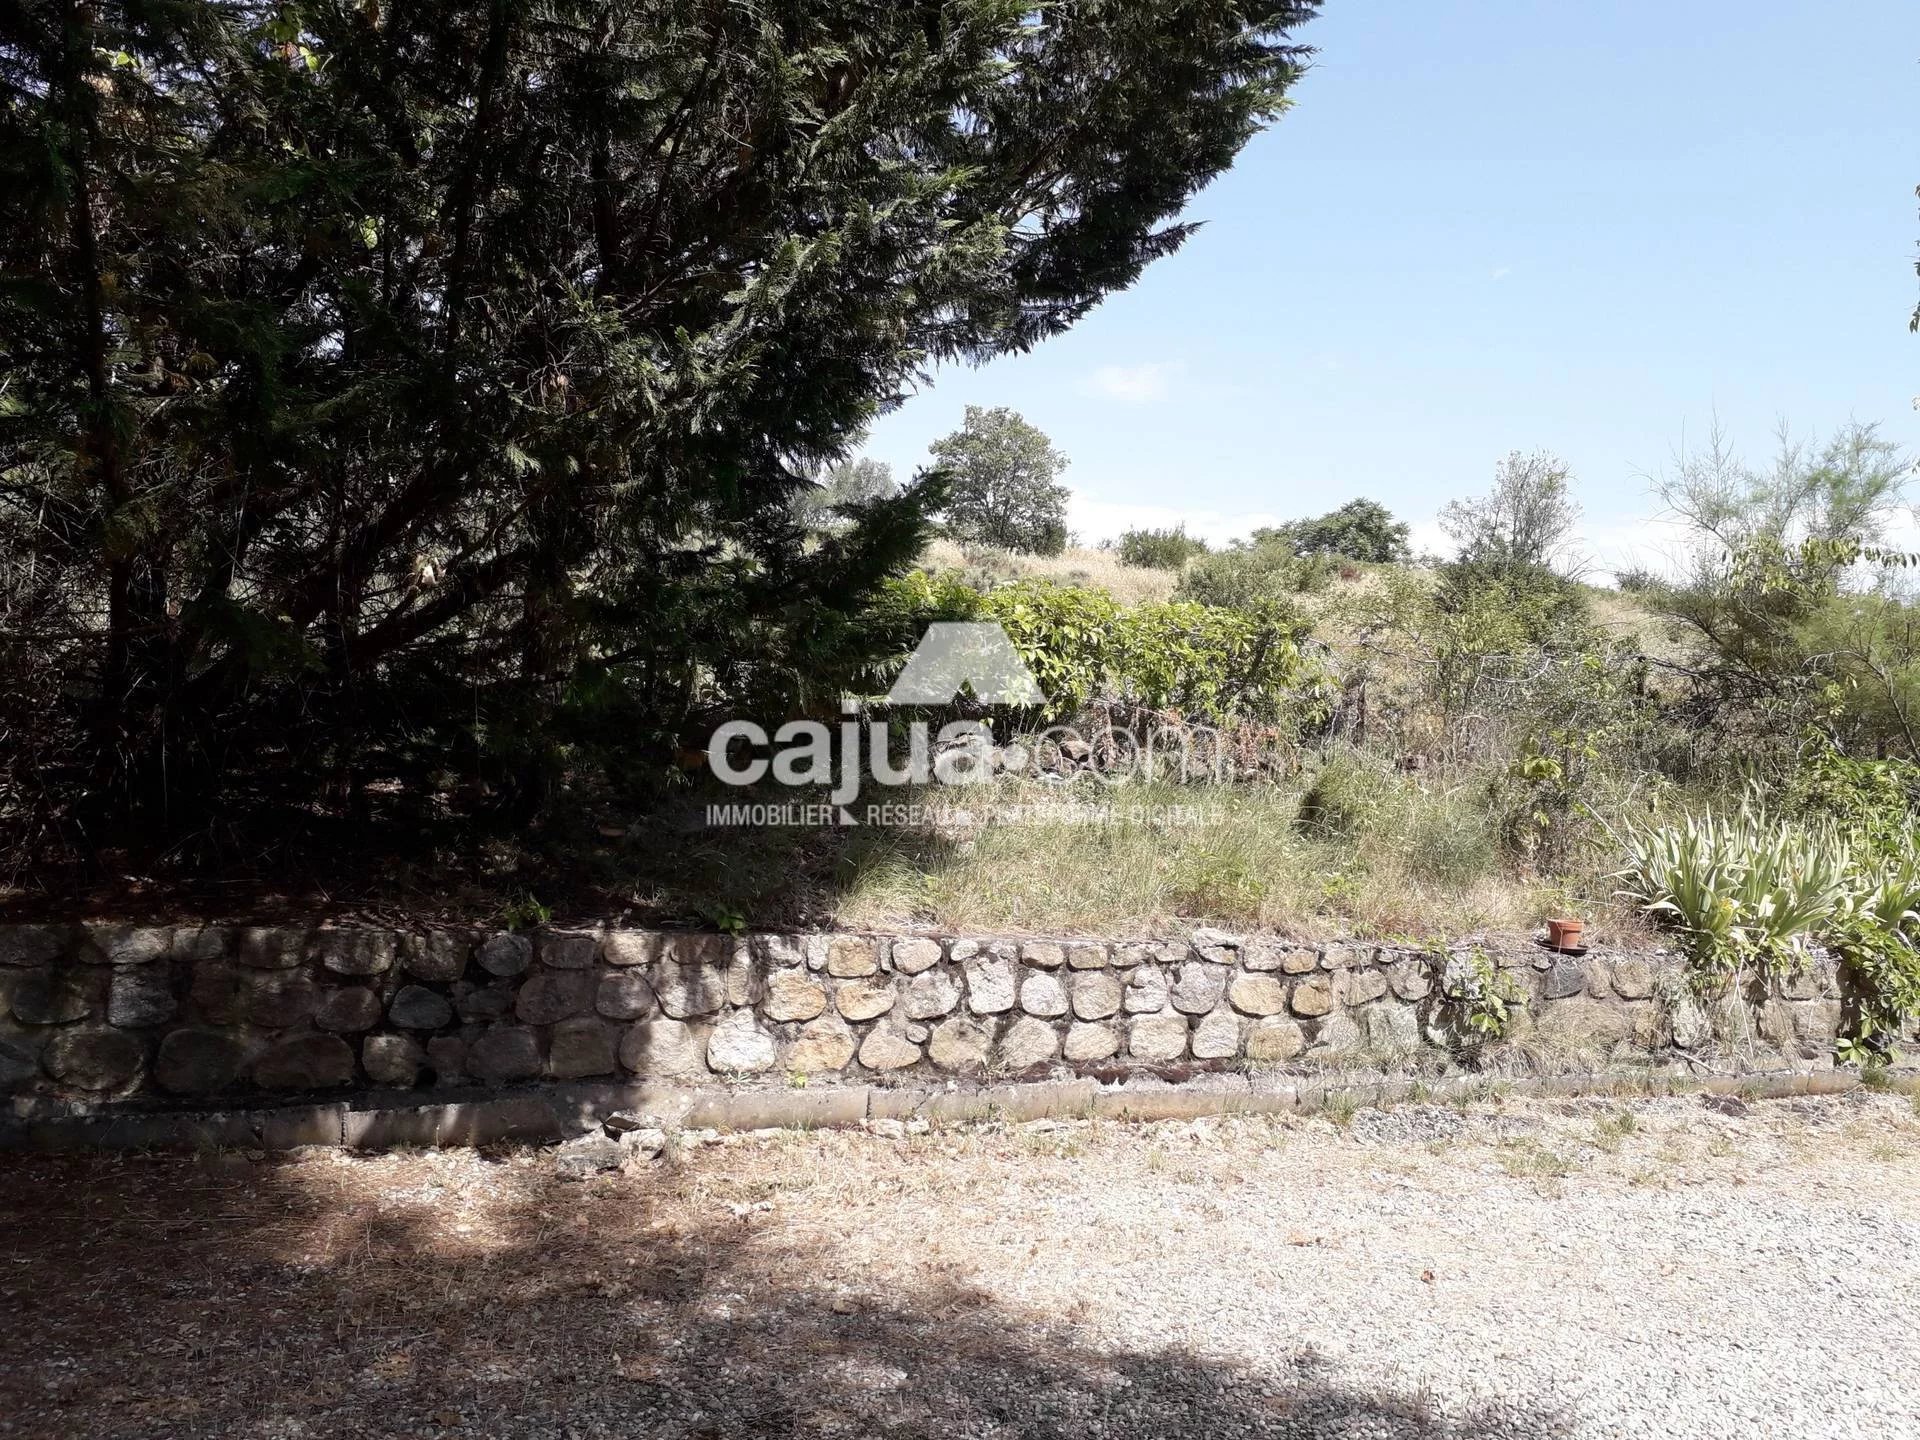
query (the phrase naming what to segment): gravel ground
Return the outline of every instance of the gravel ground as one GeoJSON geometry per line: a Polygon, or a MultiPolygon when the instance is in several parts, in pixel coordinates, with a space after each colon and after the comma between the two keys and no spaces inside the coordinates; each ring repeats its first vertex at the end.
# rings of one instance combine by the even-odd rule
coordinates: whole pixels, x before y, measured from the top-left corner
{"type": "Polygon", "coordinates": [[[1823,1100],[1506,1103],[1151,1125],[1075,1121],[910,1131],[691,1137],[664,1161],[577,1182],[558,1178],[551,1152],[10,1159],[0,1180],[0,1435],[54,1436],[1233,1436],[1920,1436],[1920,1114],[1905,1096],[1859,1094],[1823,1100]]]}

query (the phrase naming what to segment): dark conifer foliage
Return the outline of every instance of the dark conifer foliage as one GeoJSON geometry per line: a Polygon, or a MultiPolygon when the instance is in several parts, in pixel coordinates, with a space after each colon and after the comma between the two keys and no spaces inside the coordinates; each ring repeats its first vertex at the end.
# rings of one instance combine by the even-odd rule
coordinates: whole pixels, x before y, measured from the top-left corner
{"type": "Polygon", "coordinates": [[[715,709],[811,705],[864,656],[859,613],[874,585],[917,553],[939,477],[863,508],[857,525],[810,541],[794,517],[797,478],[831,462],[934,361],[987,358],[1055,334],[1183,240],[1178,211],[1281,107],[1306,58],[1292,36],[1318,0],[681,0],[611,4],[563,0],[15,0],[0,9],[0,719],[7,751],[0,804],[87,838],[189,834],[216,802],[351,806],[435,770],[481,775],[522,815],[542,805],[574,757],[662,753],[715,709]]]}

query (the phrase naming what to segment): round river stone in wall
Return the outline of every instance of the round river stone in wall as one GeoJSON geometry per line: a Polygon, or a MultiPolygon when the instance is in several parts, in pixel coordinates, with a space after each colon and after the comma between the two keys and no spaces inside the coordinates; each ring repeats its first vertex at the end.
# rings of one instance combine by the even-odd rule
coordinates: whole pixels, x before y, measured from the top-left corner
{"type": "Polygon", "coordinates": [[[215,1029],[185,1028],[168,1033],[161,1041],[154,1067],[154,1077],[160,1088],[176,1094],[195,1095],[213,1094],[229,1088],[237,1081],[247,1058],[248,1048],[242,1037],[215,1029]]]}
{"type": "Polygon", "coordinates": [[[1245,1039],[1246,1058],[1257,1063],[1279,1063],[1293,1059],[1306,1048],[1305,1038],[1299,1024],[1283,1015],[1254,1021],[1249,1027],[1245,1039]]]}
{"type": "Polygon", "coordinates": [[[394,995],[389,1008],[389,1017],[392,1023],[403,1028],[418,1030],[437,1030],[452,1022],[453,1008],[445,996],[421,986],[409,984],[404,986],[394,995]]]}
{"type": "Polygon", "coordinates": [[[855,1055],[856,1041],[852,1029],[838,1015],[824,1015],[803,1025],[787,1054],[787,1069],[797,1073],[829,1072],[843,1069],[855,1055]]]}
{"type": "Polygon", "coordinates": [[[1120,1009],[1124,992],[1120,979],[1112,973],[1104,970],[1092,970],[1073,974],[1071,981],[1072,1010],[1075,1016],[1084,1021],[1103,1019],[1116,1014],[1120,1009]]]}
{"type": "Polygon", "coordinates": [[[14,1018],[26,1024],[62,1024],[85,1018],[93,1008],[84,987],[75,976],[35,971],[23,977],[14,985],[11,1008],[14,1018]]]}
{"type": "Polygon", "coordinates": [[[882,1025],[869,1033],[858,1052],[860,1064],[869,1069],[882,1071],[903,1068],[917,1063],[922,1056],[919,1046],[910,1042],[902,1035],[882,1025]]]}
{"type": "Polygon", "coordinates": [[[982,955],[967,960],[964,965],[969,1007],[974,1014],[1000,1014],[1012,1009],[1016,1000],[1015,970],[1011,961],[998,957],[982,955]]]}
{"type": "Polygon", "coordinates": [[[1229,990],[1229,998],[1234,1007],[1247,1014],[1255,1016],[1268,1016],[1285,1011],[1287,1002],[1287,988],[1285,983],[1271,974],[1243,974],[1234,979],[1229,990]]]}
{"type": "Polygon", "coordinates": [[[751,1011],[742,1010],[734,1013],[715,1026],[706,1048],[709,1068],[721,1073],[758,1073],[772,1068],[777,1058],[774,1038],[761,1028],[751,1011]]]}
{"type": "Polygon", "coordinates": [[[1188,1026],[1185,1017],[1177,1014],[1139,1016],[1130,1024],[1128,1044],[1129,1054],[1135,1058],[1152,1061],[1167,1061],[1184,1057],[1187,1048],[1188,1026]]]}
{"type": "Polygon", "coordinates": [[[765,1009],[768,1019],[778,1022],[807,1021],[820,1016],[827,1007],[828,993],[805,969],[793,968],[776,971],[768,979],[765,1009]]]}
{"type": "Polygon", "coordinates": [[[916,975],[906,984],[902,1007],[908,1019],[919,1020],[935,1019],[951,1012],[960,999],[959,987],[952,975],[944,970],[936,970],[916,975]]]}
{"type": "Polygon", "coordinates": [[[402,938],[400,950],[402,966],[412,975],[422,980],[448,982],[458,979],[465,968],[471,943],[469,937],[455,932],[436,931],[423,934],[410,934],[402,938]]]}
{"type": "Polygon", "coordinates": [[[163,967],[119,972],[115,974],[109,990],[108,1021],[114,1025],[125,1028],[141,1028],[161,1024],[173,1018],[178,1007],[169,976],[163,967]]]}
{"type": "Polygon", "coordinates": [[[1295,1014],[1307,1017],[1323,1016],[1331,1011],[1333,1004],[1333,991],[1330,977],[1321,976],[1297,982],[1289,1002],[1295,1014]]]}
{"type": "Polygon", "coordinates": [[[1110,1058],[1118,1053],[1120,1041],[1115,1028],[1108,1025],[1089,1023],[1076,1023],[1069,1028],[1065,1039],[1064,1052],[1066,1060],[1078,1062],[1090,1062],[1110,1058]]]}
{"type": "Polygon", "coordinates": [[[1225,990],[1226,971],[1213,963],[1201,961],[1189,961],[1180,965],[1171,989],[1171,999],[1175,1008],[1187,1014],[1202,1014],[1211,1011],[1218,1005],[1225,990]]]}
{"type": "Polygon", "coordinates": [[[701,1030],[672,1018],[653,1018],[630,1025],[621,1038],[618,1058],[623,1067],[634,1074],[650,1078],[692,1078],[705,1076],[705,1035],[701,1030]]]}
{"type": "Polygon", "coordinates": [[[1240,1024],[1238,1016],[1230,1009],[1222,1008],[1203,1017],[1194,1028],[1191,1043],[1193,1056],[1202,1059],[1218,1059],[1231,1058],[1239,1052],[1240,1024]]]}
{"type": "Polygon", "coordinates": [[[849,1020],[858,1022],[875,1018],[893,1008],[895,1000],[891,977],[885,975],[840,982],[836,987],[836,1004],[841,1014],[849,1020]]]}
{"type": "Polygon", "coordinates": [[[715,1013],[727,1003],[727,984],[725,972],[714,965],[667,960],[661,962],[653,978],[653,985],[661,1007],[671,1018],[682,1019],[715,1013]]]}
{"type": "Polygon", "coordinates": [[[1053,1061],[1059,1054],[1059,1038],[1052,1026],[1039,1019],[1023,1015],[1011,1024],[1000,1039],[997,1051],[998,1062],[1007,1069],[1016,1071],[1053,1061]]]}
{"type": "Polygon", "coordinates": [[[515,1011],[517,1018],[530,1025],[551,1025],[563,1020],[586,1014],[593,1006],[597,981],[584,971],[540,971],[521,986],[516,996],[515,1011]]]}
{"type": "Polygon", "coordinates": [[[354,1079],[355,1057],[347,1043],[334,1035],[309,1035],[279,1042],[264,1051],[254,1065],[254,1081],[264,1088],[287,1090],[320,1089],[348,1085],[354,1079]]]}
{"type": "Polygon", "coordinates": [[[594,1001],[597,1013],[611,1019],[629,1021],[643,1018],[652,1011],[655,1001],[654,992],[644,974],[632,969],[603,975],[599,980],[594,1001]]]}
{"type": "Polygon", "coordinates": [[[316,1013],[315,1024],[323,1030],[354,1033],[369,1029],[380,1020],[381,1006],[378,996],[369,988],[362,986],[350,986],[332,990],[316,1013]]]}
{"type": "Polygon", "coordinates": [[[967,1018],[955,1016],[934,1028],[929,1043],[929,1057],[935,1065],[945,1070],[962,1071],[985,1068],[992,1039],[991,1032],[984,1026],[967,1018]]]}
{"type": "Polygon", "coordinates": [[[600,1020],[579,1017],[555,1024],[550,1034],[547,1073],[558,1079],[574,1079],[609,1074],[616,1068],[615,1045],[612,1030],[600,1020]]]}
{"type": "Polygon", "coordinates": [[[112,1090],[124,1085],[136,1075],[143,1059],[143,1048],[135,1037],[113,1029],[70,1029],[61,1032],[50,1041],[43,1056],[43,1062],[48,1073],[60,1083],[91,1091],[112,1090]]]}
{"type": "Polygon", "coordinates": [[[523,973],[532,962],[533,952],[531,943],[525,936],[507,933],[491,936],[475,948],[474,959],[486,972],[497,977],[510,977],[523,973]]]}
{"type": "Polygon", "coordinates": [[[941,960],[941,947],[937,940],[924,937],[909,937],[894,940],[891,950],[893,967],[897,972],[907,975],[917,975],[930,969],[941,960]]]}
{"type": "Polygon", "coordinates": [[[1054,1017],[1065,1015],[1068,1009],[1068,999],[1065,987],[1060,977],[1050,972],[1041,972],[1028,975],[1021,984],[1019,994],[1020,1006],[1029,1016],[1054,1017]]]}
{"type": "Polygon", "coordinates": [[[534,1078],[542,1073],[543,1062],[536,1033],[524,1026],[502,1025],[486,1031],[469,1046],[465,1062],[469,1072],[481,1080],[496,1083],[534,1078]]]}
{"type": "Polygon", "coordinates": [[[367,1037],[362,1046],[362,1066],[374,1084],[405,1088],[415,1085],[427,1061],[426,1053],[412,1037],[394,1034],[380,1034],[367,1037]]]}

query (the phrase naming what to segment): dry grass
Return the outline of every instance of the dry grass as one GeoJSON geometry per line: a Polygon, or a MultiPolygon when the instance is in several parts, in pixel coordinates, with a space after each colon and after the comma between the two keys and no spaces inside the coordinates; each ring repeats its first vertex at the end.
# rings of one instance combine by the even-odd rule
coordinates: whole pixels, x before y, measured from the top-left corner
{"type": "Polygon", "coordinates": [[[944,539],[933,541],[921,559],[922,566],[933,571],[954,570],[983,581],[1003,582],[1029,578],[1047,579],[1065,585],[1105,588],[1122,605],[1169,600],[1178,582],[1178,572],[1123,565],[1113,550],[1071,548],[1056,556],[1027,555],[968,546],[944,539]]]}
{"type": "Polygon", "coordinates": [[[1154,934],[1205,921],[1271,929],[1312,939],[1337,934],[1415,938],[1528,928],[1570,903],[1562,890],[1511,875],[1501,866],[1481,816],[1454,794],[1408,784],[1390,821],[1346,839],[1312,840],[1298,831],[1299,785],[1200,787],[1153,785],[1071,793],[1073,799],[1113,804],[1115,817],[1101,823],[1039,818],[1016,807],[1062,805],[1070,796],[1054,786],[1005,784],[992,794],[1018,821],[954,827],[938,835],[877,831],[845,874],[835,910],[845,924],[867,927],[908,920],[958,930],[1154,934]]]}

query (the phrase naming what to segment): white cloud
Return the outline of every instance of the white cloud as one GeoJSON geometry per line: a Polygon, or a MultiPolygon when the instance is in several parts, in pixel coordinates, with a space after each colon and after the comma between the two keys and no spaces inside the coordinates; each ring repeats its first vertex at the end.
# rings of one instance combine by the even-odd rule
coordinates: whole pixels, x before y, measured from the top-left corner
{"type": "Polygon", "coordinates": [[[1503,279],[1511,273],[1511,267],[1503,265],[1494,269],[1491,273],[1490,278],[1495,281],[1503,279]]]}
{"type": "Polygon", "coordinates": [[[1170,383],[1184,368],[1179,362],[1148,362],[1132,366],[1104,365],[1097,368],[1082,384],[1081,388],[1084,393],[1135,403],[1147,403],[1166,399],[1170,383]]]}

